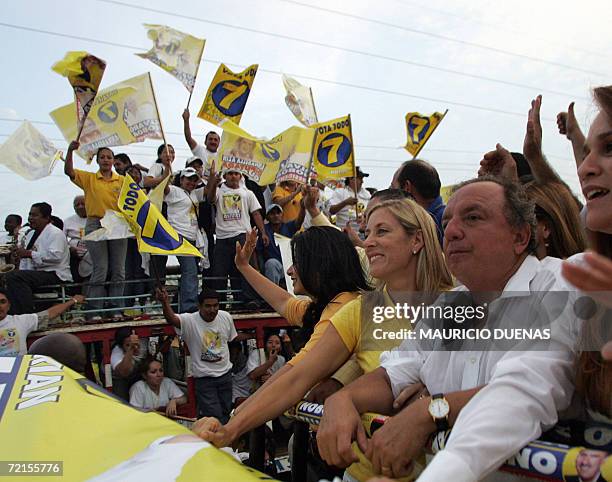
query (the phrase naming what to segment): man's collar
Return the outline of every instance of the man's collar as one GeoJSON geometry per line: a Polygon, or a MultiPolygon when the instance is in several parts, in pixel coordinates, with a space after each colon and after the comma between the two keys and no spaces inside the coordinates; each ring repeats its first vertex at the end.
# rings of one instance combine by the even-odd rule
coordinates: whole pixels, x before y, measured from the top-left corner
{"type": "Polygon", "coordinates": [[[427,209],[430,211],[433,211],[443,206],[444,206],[443,200],[441,196],[438,196],[438,197],[434,199],[428,207],[427,209]]]}

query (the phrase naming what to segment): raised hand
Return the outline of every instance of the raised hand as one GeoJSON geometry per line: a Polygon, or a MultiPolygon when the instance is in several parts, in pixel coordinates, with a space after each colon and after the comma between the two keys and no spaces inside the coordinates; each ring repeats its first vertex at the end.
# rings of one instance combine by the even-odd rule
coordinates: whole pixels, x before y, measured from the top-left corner
{"type": "Polygon", "coordinates": [[[246,233],[246,239],[244,245],[241,245],[239,241],[236,242],[236,246],[235,265],[239,270],[245,268],[249,265],[249,261],[256,247],[257,241],[257,231],[258,230],[254,229],[246,233]]]}
{"type": "Polygon", "coordinates": [[[562,266],[562,275],[572,284],[577,288],[588,293],[592,298],[608,308],[612,308],[612,260],[602,255],[592,252],[588,252],[584,254],[584,264],[581,265],[565,261],[562,266]]]}
{"type": "Polygon", "coordinates": [[[516,163],[508,150],[498,143],[495,150],[487,152],[480,163],[480,168],[478,172],[478,176],[490,175],[503,177],[513,181],[518,181],[518,177],[516,163]]]}
{"type": "Polygon", "coordinates": [[[536,161],[543,157],[542,150],[542,130],[540,116],[540,110],[543,96],[539,95],[531,103],[531,107],[528,113],[528,118],[523,148],[523,153],[529,162],[536,161]]]}
{"type": "Polygon", "coordinates": [[[558,129],[560,134],[565,135],[570,141],[577,131],[581,131],[574,112],[574,102],[571,102],[568,107],[568,112],[560,112],[557,116],[557,123],[558,129]]]}
{"type": "Polygon", "coordinates": [[[182,114],[182,117],[184,121],[188,121],[190,117],[190,113],[188,109],[185,109],[182,114]]]}

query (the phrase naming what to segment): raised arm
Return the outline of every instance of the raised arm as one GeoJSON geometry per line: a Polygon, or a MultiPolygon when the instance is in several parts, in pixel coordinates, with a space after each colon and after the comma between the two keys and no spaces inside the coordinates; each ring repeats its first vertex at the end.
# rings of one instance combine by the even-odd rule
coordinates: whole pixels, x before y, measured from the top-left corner
{"type": "Polygon", "coordinates": [[[293,298],[287,291],[283,289],[267,278],[250,265],[249,262],[257,243],[257,232],[253,230],[248,232],[244,246],[241,246],[239,242],[236,243],[236,250],[235,263],[237,268],[241,273],[253,289],[279,314],[284,315],[286,311],[289,300],[293,298]]]}
{"type": "Polygon", "coordinates": [[[309,353],[292,369],[285,375],[278,378],[273,382],[261,388],[257,393],[261,392],[256,401],[250,404],[231,419],[226,426],[222,426],[209,419],[202,419],[193,426],[192,430],[204,439],[209,441],[218,447],[226,446],[242,434],[278,416],[302,398],[306,392],[318,382],[331,374],[349,358],[350,354],[335,328],[331,325],[321,339],[309,353]]]}
{"type": "Polygon", "coordinates": [[[182,115],[183,121],[183,125],[184,135],[185,139],[189,146],[193,150],[197,146],[197,142],[193,138],[191,132],[189,118],[190,120],[190,114],[188,109],[185,109],[182,115]]]}
{"type": "Polygon", "coordinates": [[[330,214],[336,214],[341,210],[347,206],[354,205],[358,204],[357,203],[357,199],[353,196],[330,206],[330,214]]]}
{"type": "Polygon", "coordinates": [[[81,144],[77,141],[72,141],[69,146],[67,152],[64,165],[64,173],[73,181],[75,177],[75,173],[73,165],[73,151],[78,149],[81,144]]]}
{"type": "Polygon", "coordinates": [[[216,200],[216,195],[219,183],[220,183],[220,177],[216,172],[215,161],[216,160],[212,159],[208,181],[206,188],[206,195],[207,199],[210,204],[215,204],[216,200]]]}
{"type": "Polygon", "coordinates": [[[163,314],[166,321],[168,323],[176,328],[181,328],[181,320],[179,316],[174,312],[170,305],[169,297],[167,292],[165,288],[156,288],[156,298],[162,305],[163,314]]]}
{"type": "Polygon", "coordinates": [[[585,156],[584,149],[585,137],[576,119],[574,111],[574,102],[571,102],[568,107],[568,112],[560,112],[557,116],[557,124],[560,134],[565,135],[571,142],[577,168],[578,166],[579,168],[585,156]]]}
{"type": "Polygon", "coordinates": [[[70,309],[76,304],[80,304],[85,301],[85,297],[82,295],[74,295],[71,299],[63,303],[54,305],[48,308],[47,312],[50,320],[57,318],[70,309]]]}
{"type": "Polygon", "coordinates": [[[531,103],[531,107],[528,113],[528,119],[526,127],[526,132],[524,140],[523,153],[531,168],[534,178],[541,182],[563,182],[559,176],[545,158],[542,151],[542,130],[540,118],[540,110],[543,96],[539,95],[531,103]]]}

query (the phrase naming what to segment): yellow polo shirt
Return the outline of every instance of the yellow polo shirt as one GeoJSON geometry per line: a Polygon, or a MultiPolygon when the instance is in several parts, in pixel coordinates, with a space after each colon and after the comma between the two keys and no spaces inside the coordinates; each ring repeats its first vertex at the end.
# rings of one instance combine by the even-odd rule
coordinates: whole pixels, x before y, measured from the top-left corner
{"type": "Polygon", "coordinates": [[[118,211],[117,201],[123,185],[124,177],[119,175],[113,171],[111,179],[105,179],[99,171],[95,173],[81,170],[75,169],[75,176],[72,182],[84,190],[86,212],[88,217],[100,218],[104,217],[106,209],[118,211]]]}
{"type": "MultiPolygon", "coordinates": [[[[300,210],[300,202],[302,198],[302,194],[298,193],[292,200],[283,206],[283,213],[282,222],[284,223],[289,222],[294,220],[298,217],[300,210]]],[[[273,193],[273,203],[277,203],[279,199],[284,198],[292,194],[292,192],[278,185],[275,189],[273,193]]]]}

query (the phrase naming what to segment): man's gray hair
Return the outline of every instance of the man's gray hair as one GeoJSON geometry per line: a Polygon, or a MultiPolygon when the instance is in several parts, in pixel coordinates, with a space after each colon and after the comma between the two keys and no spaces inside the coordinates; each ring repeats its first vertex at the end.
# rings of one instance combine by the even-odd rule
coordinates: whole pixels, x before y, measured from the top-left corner
{"type": "Polygon", "coordinates": [[[534,254],[536,250],[536,229],[537,223],[535,213],[535,203],[530,199],[521,185],[502,178],[489,175],[471,179],[459,184],[454,187],[452,194],[456,193],[459,189],[468,185],[483,182],[492,182],[499,185],[503,188],[505,202],[504,211],[504,215],[511,227],[519,228],[528,225],[530,229],[530,239],[526,251],[530,254],[534,254]]]}

